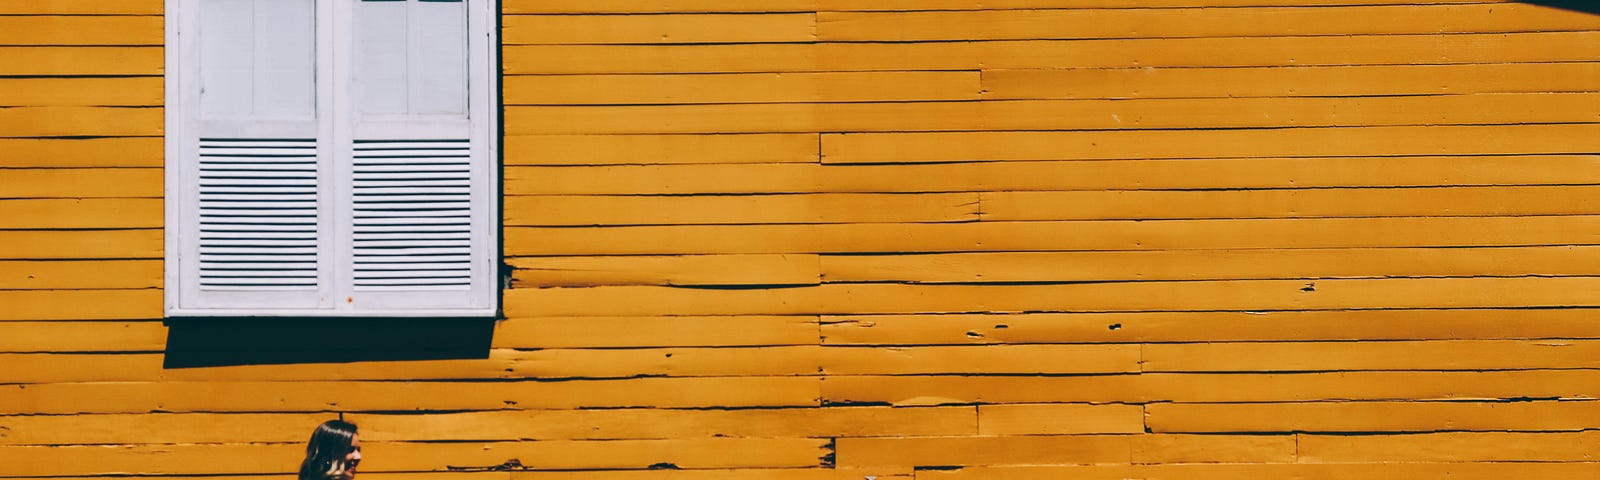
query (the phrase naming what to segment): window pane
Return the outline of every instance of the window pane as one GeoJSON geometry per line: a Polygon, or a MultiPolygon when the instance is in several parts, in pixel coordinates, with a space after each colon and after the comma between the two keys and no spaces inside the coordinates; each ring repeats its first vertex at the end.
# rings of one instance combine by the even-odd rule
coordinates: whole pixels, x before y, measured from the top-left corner
{"type": "Polygon", "coordinates": [[[314,115],[315,27],[313,0],[205,0],[200,3],[200,31],[201,111],[208,116],[273,116],[310,117],[314,115]]]}

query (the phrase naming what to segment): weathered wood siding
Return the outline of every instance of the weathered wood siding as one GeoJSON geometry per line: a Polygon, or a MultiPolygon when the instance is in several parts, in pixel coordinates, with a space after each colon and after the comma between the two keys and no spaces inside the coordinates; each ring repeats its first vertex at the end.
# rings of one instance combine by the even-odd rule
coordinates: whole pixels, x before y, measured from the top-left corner
{"type": "Polygon", "coordinates": [[[342,411],[364,428],[364,478],[494,480],[854,480],[1360,478],[1569,479],[1600,473],[1600,15],[1497,0],[1165,0],[1135,3],[1121,0],[503,0],[505,260],[516,269],[487,360],[164,369],[162,312],[162,1],[0,0],[0,477],[288,477],[311,426],[342,411]]]}

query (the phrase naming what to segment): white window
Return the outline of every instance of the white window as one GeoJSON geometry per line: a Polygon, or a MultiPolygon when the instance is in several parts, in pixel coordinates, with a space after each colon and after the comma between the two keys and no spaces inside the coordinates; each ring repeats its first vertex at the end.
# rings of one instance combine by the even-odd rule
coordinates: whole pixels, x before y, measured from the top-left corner
{"type": "Polygon", "coordinates": [[[496,168],[497,78],[492,0],[167,0],[167,315],[173,316],[488,316],[496,314],[498,299],[498,185],[496,168]]]}

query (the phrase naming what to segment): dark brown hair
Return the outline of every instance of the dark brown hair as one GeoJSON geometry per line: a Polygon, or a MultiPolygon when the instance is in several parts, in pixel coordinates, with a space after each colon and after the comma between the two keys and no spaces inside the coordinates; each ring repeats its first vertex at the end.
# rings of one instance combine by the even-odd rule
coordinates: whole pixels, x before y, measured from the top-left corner
{"type": "Polygon", "coordinates": [[[349,466],[344,463],[345,456],[351,453],[353,440],[357,432],[357,425],[339,420],[330,420],[320,425],[313,431],[307,446],[305,458],[300,466],[298,480],[323,480],[342,474],[349,466]]]}

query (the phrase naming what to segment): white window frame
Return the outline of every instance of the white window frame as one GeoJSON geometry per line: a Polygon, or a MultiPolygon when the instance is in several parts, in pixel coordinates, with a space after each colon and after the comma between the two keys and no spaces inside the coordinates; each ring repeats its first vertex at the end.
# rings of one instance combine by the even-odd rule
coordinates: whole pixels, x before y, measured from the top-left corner
{"type": "MultiPolygon", "coordinates": [[[[319,175],[330,175],[332,188],[322,188],[317,196],[320,205],[318,251],[322,282],[315,294],[321,297],[314,308],[273,308],[269,306],[233,306],[196,308],[192,300],[198,280],[184,262],[197,263],[198,258],[186,259],[181,236],[200,234],[186,231],[187,219],[198,216],[198,192],[189,163],[196,120],[189,110],[199,108],[199,49],[195,43],[197,34],[183,34],[198,21],[198,0],[166,0],[165,151],[165,317],[410,317],[479,318],[500,316],[501,267],[500,113],[497,2],[490,0],[464,0],[468,22],[468,100],[472,156],[484,159],[472,167],[472,206],[484,212],[472,227],[472,275],[475,286],[471,292],[390,291],[383,293],[357,293],[351,288],[352,250],[336,245],[351,243],[351,229],[333,224],[348,225],[351,218],[352,175],[349,168],[336,168],[336,152],[350,152],[357,124],[354,113],[355,101],[349,94],[353,29],[353,0],[315,0],[317,45],[316,100],[319,175]],[[429,299],[449,295],[474,295],[467,306],[443,308],[430,304],[429,299]]],[[[261,121],[259,127],[265,133],[276,129],[271,121],[261,121]]]]}

